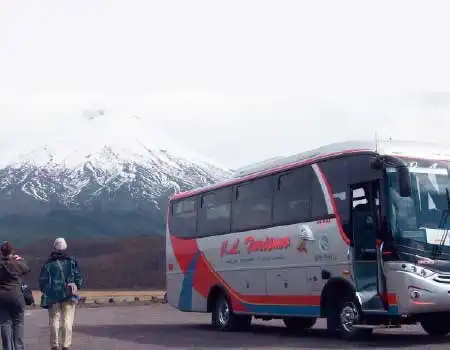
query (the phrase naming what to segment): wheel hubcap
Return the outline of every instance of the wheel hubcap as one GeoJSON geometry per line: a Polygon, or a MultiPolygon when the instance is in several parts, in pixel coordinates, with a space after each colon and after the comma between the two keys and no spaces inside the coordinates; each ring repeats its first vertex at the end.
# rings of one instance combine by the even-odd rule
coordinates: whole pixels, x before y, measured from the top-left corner
{"type": "Polygon", "coordinates": [[[347,332],[351,332],[353,329],[354,325],[358,322],[359,316],[357,309],[352,305],[346,305],[342,310],[340,316],[342,326],[347,332]]]}
{"type": "Polygon", "coordinates": [[[230,315],[230,312],[228,304],[226,300],[222,300],[221,304],[219,306],[218,315],[219,321],[223,326],[228,324],[230,315]]]}

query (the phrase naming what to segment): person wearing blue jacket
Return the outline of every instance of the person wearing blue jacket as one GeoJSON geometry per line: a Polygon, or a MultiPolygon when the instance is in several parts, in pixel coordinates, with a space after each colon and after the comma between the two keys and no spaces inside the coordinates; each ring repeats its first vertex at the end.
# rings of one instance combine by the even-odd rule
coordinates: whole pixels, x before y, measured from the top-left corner
{"type": "Polygon", "coordinates": [[[50,338],[51,350],[59,350],[62,345],[62,350],[66,350],[70,349],[72,342],[72,331],[74,319],[75,308],[79,298],[77,294],[83,282],[77,262],[74,257],[70,257],[66,254],[67,244],[64,238],[57,238],[54,243],[52,252],[49,258],[42,267],[39,279],[39,286],[42,293],[41,302],[41,307],[49,310],[50,338]],[[61,339],[59,335],[61,329],[61,339]]]}

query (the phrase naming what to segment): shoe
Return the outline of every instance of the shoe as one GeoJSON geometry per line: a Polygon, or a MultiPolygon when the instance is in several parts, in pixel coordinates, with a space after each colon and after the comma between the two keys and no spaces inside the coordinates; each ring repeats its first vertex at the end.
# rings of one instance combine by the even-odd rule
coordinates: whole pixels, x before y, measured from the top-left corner
{"type": "Polygon", "coordinates": [[[57,347],[52,347],[51,350],[58,350],[61,348],[57,347]]]}
{"type": "Polygon", "coordinates": [[[70,350],[70,348],[66,347],[64,347],[60,350],[70,350]]]}

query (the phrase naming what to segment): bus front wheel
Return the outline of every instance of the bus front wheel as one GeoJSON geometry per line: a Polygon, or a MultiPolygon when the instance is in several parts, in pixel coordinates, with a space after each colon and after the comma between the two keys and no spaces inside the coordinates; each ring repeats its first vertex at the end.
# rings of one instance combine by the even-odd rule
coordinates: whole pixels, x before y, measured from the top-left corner
{"type": "Polygon", "coordinates": [[[448,335],[450,332],[450,313],[438,313],[436,314],[431,314],[424,317],[423,318],[420,323],[425,332],[429,334],[428,335],[436,337],[442,337],[448,335]]]}
{"type": "Polygon", "coordinates": [[[334,303],[330,303],[327,320],[327,325],[328,331],[344,340],[358,340],[363,339],[371,335],[374,329],[370,328],[361,328],[357,327],[361,324],[362,318],[362,313],[358,303],[355,297],[348,295],[338,300],[336,298],[334,303]]]}
{"type": "Polygon", "coordinates": [[[212,312],[212,325],[217,329],[221,331],[233,331],[244,330],[248,329],[251,323],[252,317],[247,315],[238,315],[233,312],[231,303],[229,299],[226,295],[222,294],[216,299],[215,306],[212,312]]]}

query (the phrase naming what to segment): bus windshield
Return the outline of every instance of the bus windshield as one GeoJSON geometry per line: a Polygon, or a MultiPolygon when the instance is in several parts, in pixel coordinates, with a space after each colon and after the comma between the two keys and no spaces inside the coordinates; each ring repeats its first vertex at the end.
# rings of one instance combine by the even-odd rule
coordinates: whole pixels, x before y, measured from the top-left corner
{"type": "MultiPolygon", "coordinates": [[[[410,197],[400,197],[399,192],[398,175],[396,169],[391,168],[387,170],[388,207],[390,222],[394,237],[404,239],[409,239],[423,243],[436,244],[440,244],[441,240],[450,228],[450,224],[448,220],[443,220],[448,209],[448,205],[447,190],[450,190],[449,163],[441,161],[412,161],[408,160],[412,191],[410,197]]],[[[443,245],[450,246],[450,235],[448,235],[443,245]]]]}

